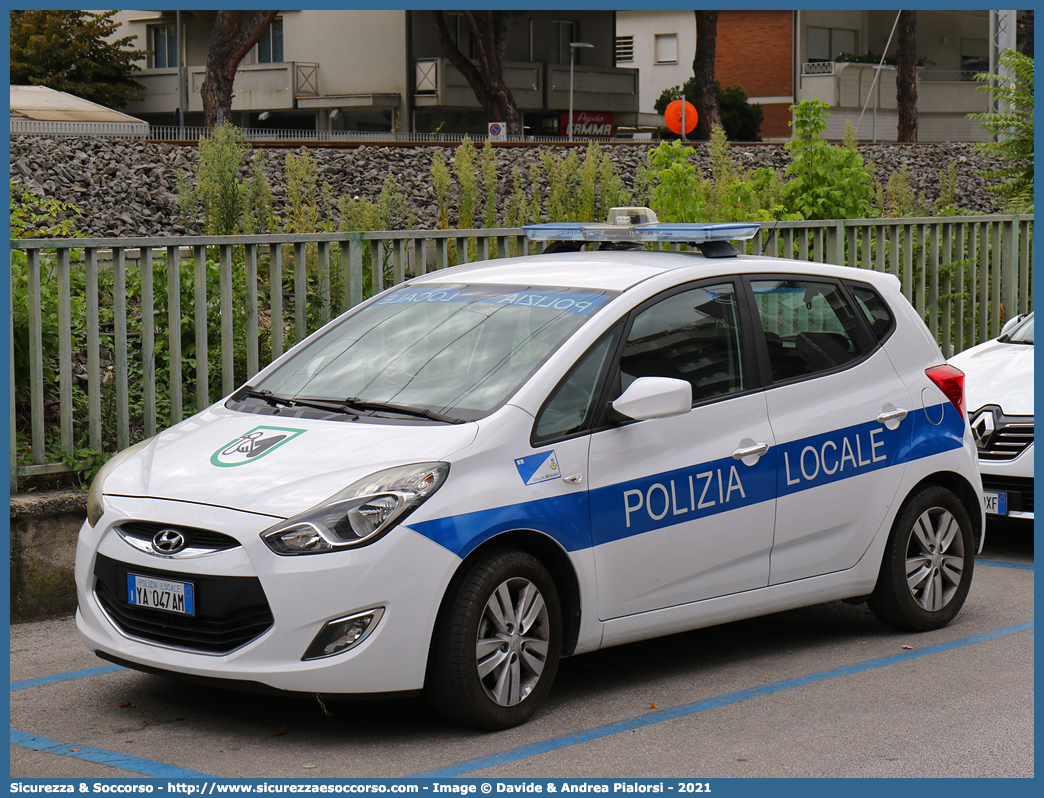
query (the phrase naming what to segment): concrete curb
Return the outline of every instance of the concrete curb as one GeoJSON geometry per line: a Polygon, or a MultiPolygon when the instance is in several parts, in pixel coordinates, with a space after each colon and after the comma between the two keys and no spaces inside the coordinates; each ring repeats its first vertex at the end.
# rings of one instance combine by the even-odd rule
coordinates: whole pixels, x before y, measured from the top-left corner
{"type": "Polygon", "coordinates": [[[56,491],[33,494],[21,494],[10,498],[10,613],[12,622],[22,622],[76,612],[76,593],[74,575],[75,554],[78,531],[86,516],[87,493],[78,491],[56,491]]]}

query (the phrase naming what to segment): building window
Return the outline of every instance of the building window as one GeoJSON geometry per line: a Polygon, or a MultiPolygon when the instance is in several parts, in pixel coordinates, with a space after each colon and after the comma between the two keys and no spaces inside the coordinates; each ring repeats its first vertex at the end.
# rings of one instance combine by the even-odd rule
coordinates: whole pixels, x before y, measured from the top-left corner
{"type": "Polygon", "coordinates": [[[258,43],[258,63],[279,63],[284,61],[283,44],[283,24],[282,19],[275,19],[264,33],[258,43]]]}
{"type": "Polygon", "coordinates": [[[850,30],[808,27],[807,31],[808,39],[808,62],[834,61],[840,53],[857,54],[857,31],[850,30]]]}
{"type": "Polygon", "coordinates": [[[474,57],[470,26],[465,15],[461,12],[446,11],[445,15],[446,23],[450,38],[454,45],[468,58],[474,57]]]}
{"type": "Polygon", "coordinates": [[[669,34],[655,34],[655,62],[659,64],[678,63],[678,54],[677,33],[671,33],[669,34]]]}
{"type": "Polygon", "coordinates": [[[975,74],[988,72],[990,67],[989,58],[989,40],[961,39],[961,66],[962,74],[962,80],[973,80],[975,74]]]}
{"type": "MultiPolygon", "coordinates": [[[[569,43],[578,41],[576,23],[572,21],[562,21],[552,20],[552,41],[549,62],[557,64],[570,64],[570,50],[569,43]]],[[[577,54],[575,63],[580,63],[580,53],[577,54]]]]}
{"type": "Polygon", "coordinates": [[[617,62],[633,62],[634,58],[634,38],[632,34],[627,36],[616,36],[616,52],[615,57],[617,62]]]}
{"type": "Polygon", "coordinates": [[[153,27],[149,29],[150,48],[152,52],[152,67],[157,68],[172,68],[178,66],[176,25],[165,25],[153,27]]]}

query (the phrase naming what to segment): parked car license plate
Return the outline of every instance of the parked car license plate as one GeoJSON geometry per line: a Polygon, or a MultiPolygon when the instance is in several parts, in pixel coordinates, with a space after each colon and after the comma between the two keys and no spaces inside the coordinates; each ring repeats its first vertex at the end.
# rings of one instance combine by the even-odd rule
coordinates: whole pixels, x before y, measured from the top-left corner
{"type": "Polygon", "coordinates": [[[194,591],[192,583],[170,580],[127,573],[127,587],[128,603],[136,606],[152,608],[188,615],[194,615],[194,591]]]}
{"type": "Polygon", "coordinates": [[[984,492],[983,496],[984,500],[986,513],[991,514],[1005,516],[1007,513],[1007,494],[1002,492],[1000,493],[984,492]]]}

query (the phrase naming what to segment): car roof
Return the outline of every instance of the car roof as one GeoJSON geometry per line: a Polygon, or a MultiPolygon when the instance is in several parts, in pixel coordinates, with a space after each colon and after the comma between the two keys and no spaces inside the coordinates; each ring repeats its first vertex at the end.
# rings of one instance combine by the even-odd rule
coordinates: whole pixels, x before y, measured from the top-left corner
{"type": "Polygon", "coordinates": [[[780,272],[842,277],[852,277],[873,274],[866,270],[806,261],[758,256],[742,256],[722,258],[707,258],[698,252],[690,251],[609,250],[589,252],[565,252],[508,258],[470,263],[433,272],[414,279],[411,283],[431,283],[548,286],[594,290],[624,291],[644,281],[668,272],[683,270],[691,272],[680,279],[690,280],[736,273],[763,272],[780,272]]]}

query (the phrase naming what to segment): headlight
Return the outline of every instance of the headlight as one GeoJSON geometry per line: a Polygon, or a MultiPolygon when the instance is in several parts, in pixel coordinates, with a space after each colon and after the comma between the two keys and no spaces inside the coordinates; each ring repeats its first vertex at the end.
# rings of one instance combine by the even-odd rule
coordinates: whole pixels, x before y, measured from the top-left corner
{"type": "Polygon", "coordinates": [[[104,512],[103,495],[103,486],[106,478],[116,467],[144,448],[151,442],[152,438],[148,438],[113,455],[99,470],[92,482],[89,490],[87,506],[88,513],[87,518],[89,526],[93,528],[104,512]]]}
{"type": "Polygon", "coordinates": [[[260,536],[275,553],[286,555],[309,554],[340,550],[372,543],[405,518],[436,491],[444,482],[449,470],[448,463],[423,463],[384,470],[361,479],[323,502],[300,514],[265,530],[260,536]]]}

